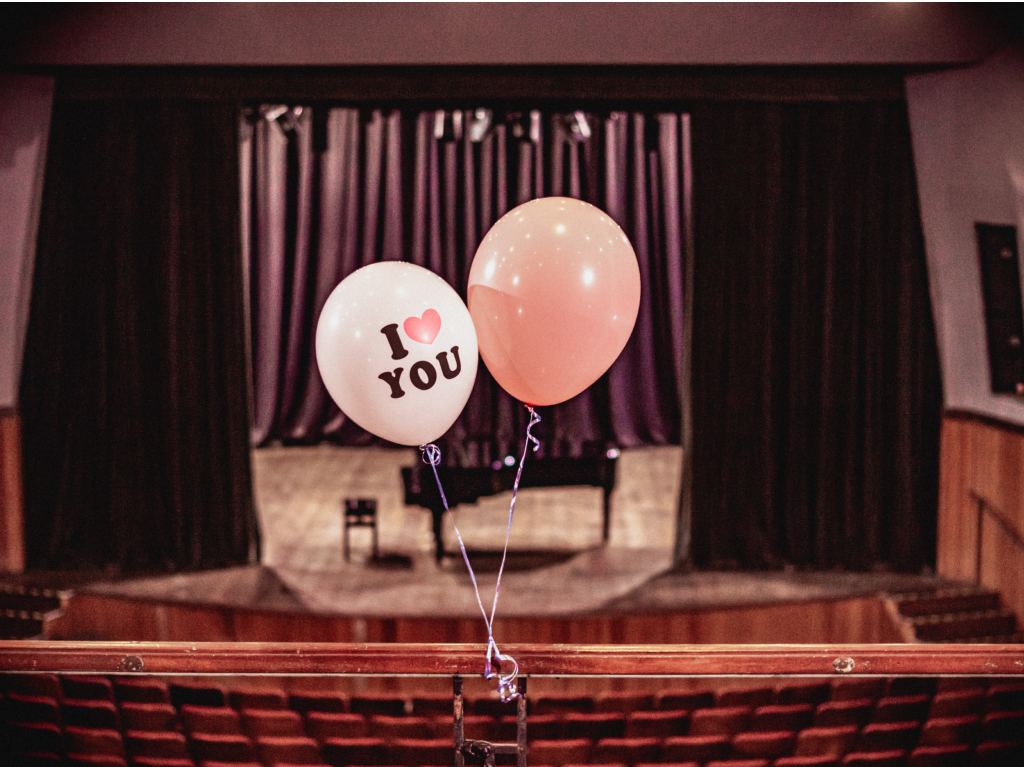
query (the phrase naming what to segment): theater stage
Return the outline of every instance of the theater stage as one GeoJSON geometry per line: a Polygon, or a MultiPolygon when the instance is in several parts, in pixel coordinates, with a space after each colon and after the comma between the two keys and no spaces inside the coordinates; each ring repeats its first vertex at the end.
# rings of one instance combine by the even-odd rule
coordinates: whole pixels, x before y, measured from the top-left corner
{"type": "MultiPolygon", "coordinates": [[[[321,447],[262,449],[254,452],[255,488],[263,535],[263,564],[204,572],[95,581],[78,587],[61,630],[68,636],[134,639],[299,639],[425,641],[477,641],[483,626],[449,523],[446,534],[448,555],[440,565],[434,561],[429,512],[403,505],[399,469],[418,459],[415,451],[321,447]],[[381,557],[371,560],[369,531],[352,530],[352,562],[342,559],[340,497],[370,496],[378,500],[381,557]]],[[[601,545],[601,491],[593,488],[534,489],[521,494],[501,597],[498,627],[510,641],[736,641],[899,641],[898,628],[887,614],[883,594],[931,590],[943,584],[936,578],[878,573],[727,572],[670,573],[679,471],[678,447],[625,450],[619,458],[609,544],[601,545]]],[[[488,607],[500,554],[509,495],[505,493],[457,512],[488,607]]]]}

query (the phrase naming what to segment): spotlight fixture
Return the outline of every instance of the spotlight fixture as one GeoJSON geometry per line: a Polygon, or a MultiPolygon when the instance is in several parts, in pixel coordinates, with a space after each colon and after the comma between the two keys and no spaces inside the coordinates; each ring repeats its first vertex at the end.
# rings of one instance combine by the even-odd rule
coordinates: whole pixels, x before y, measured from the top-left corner
{"type": "Polygon", "coordinates": [[[541,122],[540,113],[537,109],[527,112],[510,112],[507,116],[507,120],[511,126],[512,136],[518,140],[523,141],[529,141],[533,143],[538,143],[540,139],[541,129],[541,122]]]}
{"type": "Polygon", "coordinates": [[[440,141],[461,141],[463,134],[463,113],[459,110],[449,111],[439,110],[435,112],[434,129],[434,139],[440,141]]]}
{"type": "Polygon", "coordinates": [[[575,141],[580,142],[588,140],[592,134],[592,130],[588,120],[584,112],[580,110],[576,110],[569,115],[567,121],[567,127],[572,137],[575,141]]]}
{"type": "Polygon", "coordinates": [[[483,108],[477,108],[473,112],[468,132],[470,142],[475,143],[481,143],[491,131],[493,127],[493,114],[492,110],[483,108]]]}

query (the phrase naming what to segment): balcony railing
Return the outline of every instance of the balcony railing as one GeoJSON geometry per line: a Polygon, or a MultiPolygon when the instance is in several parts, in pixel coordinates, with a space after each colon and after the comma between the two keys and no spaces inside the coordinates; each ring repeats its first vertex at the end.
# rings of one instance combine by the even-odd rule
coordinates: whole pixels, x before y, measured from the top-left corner
{"type": "MultiPolygon", "coordinates": [[[[1024,676],[1024,645],[901,644],[887,645],[636,645],[630,646],[521,644],[504,646],[502,651],[517,658],[522,676],[539,677],[767,677],[926,676],[1024,676]]],[[[140,642],[0,641],[0,672],[38,672],[68,674],[384,676],[407,677],[475,676],[481,672],[484,645],[466,644],[192,643],[140,642]]]]}

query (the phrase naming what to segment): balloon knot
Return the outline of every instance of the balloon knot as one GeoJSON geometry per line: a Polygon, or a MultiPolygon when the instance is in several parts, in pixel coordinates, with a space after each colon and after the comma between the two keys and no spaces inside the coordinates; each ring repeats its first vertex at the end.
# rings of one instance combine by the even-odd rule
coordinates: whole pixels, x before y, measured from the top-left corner
{"type": "Polygon", "coordinates": [[[422,454],[422,459],[424,463],[435,467],[439,465],[441,460],[441,451],[437,445],[431,443],[420,447],[422,454]]]}

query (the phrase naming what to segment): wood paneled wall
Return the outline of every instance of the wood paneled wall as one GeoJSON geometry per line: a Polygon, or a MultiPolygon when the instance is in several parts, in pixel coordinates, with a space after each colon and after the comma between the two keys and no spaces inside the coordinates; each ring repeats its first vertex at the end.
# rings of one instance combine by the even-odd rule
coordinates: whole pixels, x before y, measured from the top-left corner
{"type": "Polygon", "coordinates": [[[14,410],[0,410],[0,571],[20,573],[24,570],[23,497],[21,451],[21,434],[20,419],[14,410]]]}
{"type": "MultiPolygon", "coordinates": [[[[901,642],[900,634],[884,609],[882,598],[873,596],[838,600],[681,612],[498,619],[494,633],[501,643],[601,644],[718,643],[851,643],[901,642]]],[[[86,594],[73,596],[66,613],[50,638],[63,639],[178,641],[483,642],[485,638],[480,617],[438,618],[368,618],[261,611],[223,606],[145,601],[86,594]]]]}
{"type": "Polygon", "coordinates": [[[1013,537],[988,515],[983,515],[979,526],[979,497],[983,499],[1001,515],[1018,536],[1024,538],[1024,428],[1001,424],[969,414],[948,412],[943,420],[939,511],[937,537],[937,574],[953,579],[972,582],[1000,591],[1007,606],[1015,610],[1019,617],[1024,617],[1024,549],[1013,544],[1013,537]]]}

